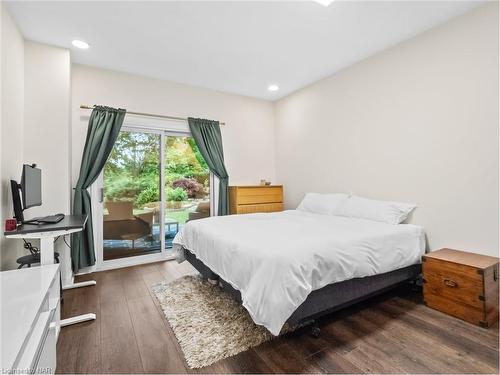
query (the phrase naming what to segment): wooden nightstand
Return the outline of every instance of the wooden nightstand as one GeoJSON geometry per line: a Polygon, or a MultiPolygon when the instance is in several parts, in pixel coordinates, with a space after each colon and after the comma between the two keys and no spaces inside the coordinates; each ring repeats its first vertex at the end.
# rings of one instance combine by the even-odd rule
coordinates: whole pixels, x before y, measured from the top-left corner
{"type": "Polygon", "coordinates": [[[243,214],[263,212],[277,212],[283,210],[283,186],[279,185],[273,185],[269,186],[229,186],[229,198],[230,214],[243,214]]]}
{"type": "Polygon", "coordinates": [[[485,327],[491,326],[498,320],[499,310],[499,283],[498,279],[499,267],[499,258],[449,249],[442,249],[437,251],[424,255],[422,264],[424,287],[424,302],[427,306],[475,324],[485,327]]]}

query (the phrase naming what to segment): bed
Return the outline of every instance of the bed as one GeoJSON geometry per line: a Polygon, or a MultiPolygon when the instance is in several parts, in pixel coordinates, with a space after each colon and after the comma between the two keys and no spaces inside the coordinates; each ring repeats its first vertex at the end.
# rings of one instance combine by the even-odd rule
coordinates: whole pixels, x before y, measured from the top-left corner
{"type": "Polygon", "coordinates": [[[394,225],[358,218],[325,215],[298,210],[288,210],[283,212],[213,217],[187,223],[177,235],[173,241],[178,261],[188,260],[205,278],[218,279],[223,287],[243,304],[256,324],[263,325],[274,335],[278,335],[285,323],[298,324],[313,321],[318,317],[384,291],[401,283],[416,279],[420,273],[420,260],[425,250],[425,234],[421,227],[409,224],[394,225]]]}

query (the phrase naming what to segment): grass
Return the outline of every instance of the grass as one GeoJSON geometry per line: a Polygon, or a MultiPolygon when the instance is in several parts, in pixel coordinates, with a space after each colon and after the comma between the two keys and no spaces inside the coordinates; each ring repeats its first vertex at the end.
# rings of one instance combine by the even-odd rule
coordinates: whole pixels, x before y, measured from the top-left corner
{"type": "Polygon", "coordinates": [[[185,224],[187,220],[189,215],[189,211],[185,210],[186,211],[166,211],[165,214],[166,217],[174,220],[180,223],[181,224],[185,224]]]}

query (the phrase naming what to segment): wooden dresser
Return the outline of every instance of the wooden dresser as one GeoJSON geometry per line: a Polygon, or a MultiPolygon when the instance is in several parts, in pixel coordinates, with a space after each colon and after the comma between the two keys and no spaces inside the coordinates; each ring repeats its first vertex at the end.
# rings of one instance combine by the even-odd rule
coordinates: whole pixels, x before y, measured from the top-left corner
{"type": "Polygon", "coordinates": [[[273,185],[269,186],[229,186],[229,196],[230,214],[242,214],[262,212],[275,212],[283,210],[283,186],[279,185],[273,185]]]}
{"type": "Polygon", "coordinates": [[[497,322],[499,313],[499,283],[498,279],[499,265],[499,258],[449,249],[442,249],[425,255],[423,261],[424,302],[427,306],[470,322],[487,328],[497,322]]]}

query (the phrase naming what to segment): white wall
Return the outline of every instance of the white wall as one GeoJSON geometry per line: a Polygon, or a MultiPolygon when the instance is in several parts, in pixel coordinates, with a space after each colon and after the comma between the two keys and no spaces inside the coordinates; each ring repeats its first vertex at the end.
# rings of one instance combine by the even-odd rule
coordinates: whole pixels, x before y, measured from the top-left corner
{"type": "Polygon", "coordinates": [[[57,213],[68,213],[70,200],[69,158],[70,90],[70,57],[69,50],[27,41],[25,45],[25,104],[24,127],[24,159],[26,163],[37,163],[38,167],[42,169],[43,186],[42,195],[43,206],[29,209],[26,213],[26,218],[57,213]]]}
{"type": "Polygon", "coordinates": [[[5,219],[13,216],[10,183],[10,179],[20,180],[23,160],[23,130],[24,96],[24,40],[12,18],[0,1],[1,15],[1,124],[1,135],[0,139],[1,157],[0,180],[1,188],[1,220],[2,230],[0,234],[0,270],[15,267],[15,260],[25,252],[19,240],[6,239],[3,235],[3,224],[5,219]]]}
{"type": "MultiPolygon", "coordinates": [[[[1,97],[1,218],[2,228],[5,218],[13,216],[11,197],[10,179],[20,180],[23,163],[37,163],[42,170],[42,206],[31,208],[25,212],[25,218],[62,212],[69,213],[70,203],[69,133],[70,127],[70,58],[68,50],[31,42],[25,42],[13,20],[2,4],[2,15],[1,97]]],[[[20,240],[5,239],[2,229],[0,237],[0,252],[1,262],[0,269],[5,270],[17,267],[16,260],[19,256],[28,254],[20,240]]],[[[69,265],[69,251],[61,241],[55,247],[66,260],[65,264],[69,265]]],[[[71,275],[70,269],[66,266],[63,270],[63,275],[68,282],[71,275]]],[[[32,241],[36,247],[38,241],[32,241]]]]}
{"type": "MultiPolygon", "coordinates": [[[[3,131],[3,94],[2,96],[3,86],[2,84],[3,80],[3,72],[2,68],[3,64],[3,39],[2,35],[4,35],[3,30],[3,23],[4,25],[3,16],[3,3],[0,2],[0,206],[0,220],[4,220],[4,208],[5,210],[3,191],[4,193],[4,182],[2,177],[3,175],[2,155],[3,145],[2,137],[3,131]]],[[[4,269],[3,268],[3,261],[2,250],[4,243],[5,238],[0,233],[0,270],[4,269]]]]}
{"type": "MultiPolygon", "coordinates": [[[[25,217],[29,218],[59,213],[69,214],[71,189],[70,180],[70,144],[69,140],[70,120],[70,55],[69,50],[38,43],[26,41],[24,50],[25,60],[24,153],[24,163],[36,163],[42,171],[42,206],[31,208],[25,212],[25,217]]],[[[66,283],[70,281],[71,274],[69,249],[61,239],[56,244],[56,249],[64,259],[62,270],[63,279],[66,283]]]]}
{"type": "Polygon", "coordinates": [[[498,2],[482,7],[312,85],[277,102],[275,106],[277,165],[278,180],[285,185],[287,207],[295,207],[306,191],[346,191],[373,198],[414,202],[419,206],[412,221],[425,227],[431,249],[449,247],[493,255],[498,253],[498,104],[498,2]]]}
{"type": "Polygon", "coordinates": [[[100,104],[123,108],[134,111],[185,117],[189,116],[218,120],[228,125],[221,127],[226,165],[230,178],[230,184],[257,184],[263,178],[275,181],[273,108],[272,102],[208,90],[124,73],[78,65],[72,66],[72,183],[76,184],[87,129],[89,110],[79,109],[80,104],[100,104]]]}

